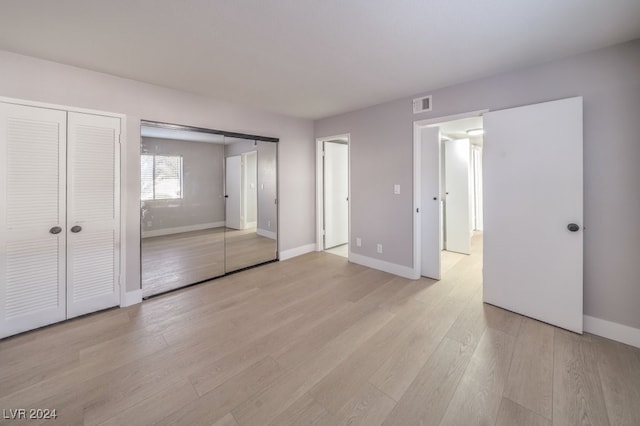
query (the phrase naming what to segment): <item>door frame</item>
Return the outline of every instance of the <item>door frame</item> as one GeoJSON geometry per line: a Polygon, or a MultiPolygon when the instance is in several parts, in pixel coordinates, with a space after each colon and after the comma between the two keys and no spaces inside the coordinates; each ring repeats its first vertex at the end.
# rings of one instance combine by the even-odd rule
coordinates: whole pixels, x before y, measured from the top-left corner
{"type": "Polygon", "coordinates": [[[419,211],[421,204],[421,184],[420,179],[422,168],[420,155],[421,151],[421,130],[430,125],[467,118],[480,116],[489,111],[489,109],[483,109],[468,112],[414,121],[413,124],[413,210],[414,214],[413,221],[413,279],[419,279],[421,276],[421,256],[422,252],[421,235],[421,225],[422,221],[419,211]]]}
{"type": "Polygon", "coordinates": [[[316,139],[316,251],[324,251],[323,236],[324,238],[324,176],[323,153],[323,144],[327,141],[342,140],[346,139],[348,162],[348,195],[349,199],[348,208],[348,256],[351,257],[351,242],[350,238],[351,230],[351,177],[351,152],[350,133],[335,135],[316,139]]]}
{"type": "MultiPolygon", "coordinates": [[[[120,307],[125,307],[135,303],[142,299],[141,294],[141,290],[137,290],[138,294],[133,294],[136,290],[129,292],[132,294],[127,295],[126,283],[127,261],[126,263],[127,253],[126,236],[127,232],[125,219],[128,211],[126,196],[123,186],[126,185],[127,146],[127,118],[125,114],[104,111],[43,102],[25,100],[21,99],[0,96],[0,102],[13,104],[51,109],[80,113],[97,115],[116,118],[120,118],[120,133],[118,141],[119,151],[119,157],[117,167],[119,173],[116,177],[119,184],[119,196],[116,201],[119,206],[118,222],[119,234],[119,265],[117,278],[118,283],[120,307]]],[[[138,166],[140,161],[138,158],[138,166]]]]}

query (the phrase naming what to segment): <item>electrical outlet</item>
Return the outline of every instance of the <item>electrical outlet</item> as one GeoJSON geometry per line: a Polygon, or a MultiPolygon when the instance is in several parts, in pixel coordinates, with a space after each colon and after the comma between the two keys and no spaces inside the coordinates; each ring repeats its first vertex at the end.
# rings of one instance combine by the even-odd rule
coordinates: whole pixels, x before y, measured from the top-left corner
{"type": "Polygon", "coordinates": [[[395,195],[399,195],[401,193],[400,189],[400,185],[399,184],[395,184],[394,187],[394,193],[395,195]]]}
{"type": "Polygon", "coordinates": [[[357,239],[356,237],[356,245],[357,247],[361,247],[362,243],[362,239],[358,237],[357,239]]]}
{"type": "Polygon", "coordinates": [[[378,243],[377,246],[377,253],[383,253],[382,244],[378,243]]]}
{"type": "Polygon", "coordinates": [[[269,230],[270,228],[271,230],[271,221],[269,220],[267,224],[269,230]]]}

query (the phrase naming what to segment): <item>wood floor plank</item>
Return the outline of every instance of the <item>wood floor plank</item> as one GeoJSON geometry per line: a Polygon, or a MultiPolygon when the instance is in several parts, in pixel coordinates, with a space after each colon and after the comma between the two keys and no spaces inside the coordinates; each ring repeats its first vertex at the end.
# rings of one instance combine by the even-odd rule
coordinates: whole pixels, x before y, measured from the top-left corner
{"type": "Polygon", "coordinates": [[[305,361],[285,374],[279,381],[264,391],[250,398],[231,412],[240,425],[261,425],[269,422],[286,409],[297,399],[325,376],[329,372],[355,351],[361,343],[367,340],[392,319],[393,315],[383,310],[375,310],[348,328],[342,333],[325,345],[316,353],[307,357],[305,361]]]}
{"type": "Polygon", "coordinates": [[[398,348],[380,367],[371,377],[370,381],[382,391],[396,400],[400,399],[415,378],[418,372],[431,356],[438,346],[449,329],[456,319],[460,312],[460,307],[450,300],[432,308],[424,307],[424,314],[420,320],[412,323],[410,335],[406,343],[398,348]]]}
{"type": "Polygon", "coordinates": [[[367,386],[367,381],[380,366],[394,353],[398,347],[403,346],[409,338],[411,330],[404,321],[394,318],[367,341],[363,342],[355,352],[332,370],[319,382],[309,390],[309,394],[332,414],[337,413],[349,400],[360,392],[367,386]]]}
{"type": "Polygon", "coordinates": [[[609,425],[609,421],[599,375],[598,376],[596,355],[591,343],[580,336],[563,330],[555,330],[554,337],[554,356],[553,425],[578,424],[609,425]]]}
{"type": "Polygon", "coordinates": [[[525,317],[516,341],[514,352],[506,387],[503,395],[521,405],[551,420],[552,414],[553,373],[554,328],[551,326],[525,317]]]}
{"type": "Polygon", "coordinates": [[[178,424],[197,425],[209,425],[224,418],[226,414],[230,414],[231,410],[256,393],[265,389],[285,372],[271,357],[266,357],[225,382],[221,385],[172,413],[156,424],[166,426],[178,424]]]}
{"type": "Polygon", "coordinates": [[[438,424],[442,418],[461,378],[471,358],[473,350],[463,343],[449,339],[445,337],[428,361],[419,371],[415,379],[384,422],[385,425],[438,424]]]}
{"type": "MultiPolygon", "coordinates": [[[[99,424],[107,426],[111,425],[116,426],[127,424],[154,424],[163,419],[171,413],[183,407],[199,397],[188,380],[183,379],[170,387],[163,389],[156,394],[108,419],[108,420],[99,424]]],[[[86,422],[86,424],[91,424],[91,422],[86,422]]]]}
{"type": "Polygon", "coordinates": [[[284,411],[269,423],[269,425],[278,426],[316,425],[327,425],[331,417],[330,413],[316,401],[307,393],[305,393],[284,411]]]}
{"type": "Polygon", "coordinates": [[[381,425],[396,404],[394,400],[370,384],[366,384],[362,391],[353,397],[334,415],[329,424],[338,426],[352,426],[359,425],[366,426],[381,425]]]}
{"type": "Polygon", "coordinates": [[[497,426],[551,426],[551,422],[550,420],[523,407],[507,398],[503,398],[500,407],[497,420],[495,424],[497,426]]]}
{"type": "Polygon", "coordinates": [[[490,329],[486,329],[456,390],[440,425],[492,425],[496,422],[505,384],[507,379],[515,342],[515,338],[500,331],[490,329]]]}
{"type": "Polygon", "coordinates": [[[436,282],[425,278],[410,280],[356,265],[339,256],[316,252],[242,272],[121,309],[112,309],[0,340],[0,408],[57,408],[57,421],[18,421],[14,424],[176,424],[202,425],[305,424],[456,424],[485,423],[503,425],[542,425],[584,422],[637,426],[640,422],[640,350],[588,334],[580,337],[481,302],[481,238],[475,236],[471,255],[463,257],[436,282]],[[512,346],[511,364],[506,360],[512,346]]]}
{"type": "Polygon", "coordinates": [[[237,423],[231,414],[232,413],[229,413],[211,425],[212,426],[235,426],[239,425],[237,423]]]}
{"type": "Polygon", "coordinates": [[[595,336],[591,336],[594,341],[594,345],[597,350],[597,367],[602,386],[609,419],[612,425],[629,426],[640,424],[640,375],[640,348],[635,348],[595,336]]]}

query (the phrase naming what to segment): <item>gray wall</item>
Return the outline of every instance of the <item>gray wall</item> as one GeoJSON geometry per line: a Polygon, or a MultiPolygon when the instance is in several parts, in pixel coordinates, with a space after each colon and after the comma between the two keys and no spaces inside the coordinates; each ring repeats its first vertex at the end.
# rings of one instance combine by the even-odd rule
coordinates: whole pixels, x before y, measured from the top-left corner
{"type": "Polygon", "coordinates": [[[0,51],[0,96],[127,114],[126,140],[122,150],[122,180],[123,224],[126,235],[122,245],[127,255],[123,270],[127,290],[140,289],[139,251],[140,243],[140,159],[140,119],[268,136],[279,137],[279,167],[280,219],[284,225],[280,231],[280,251],[314,243],[315,192],[313,124],[310,120],[298,119],[223,102],[207,97],[174,90],[4,51],[0,51]]]}
{"type": "Polygon", "coordinates": [[[142,231],[145,232],[220,222],[225,220],[223,163],[224,159],[224,145],[222,144],[142,137],[141,142],[141,152],[150,154],[181,155],[183,159],[183,199],[171,200],[151,200],[143,202],[145,212],[145,218],[142,222],[142,231]]]}
{"type": "Polygon", "coordinates": [[[351,247],[356,253],[406,266],[412,266],[412,124],[414,120],[440,117],[483,109],[495,110],[575,96],[584,96],[584,246],[585,314],[640,329],[640,284],[640,263],[638,253],[640,245],[640,193],[638,187],[640,177],[640,40],[623,44],[535,67],[520,70],[424,93],[433,95],[433,112],[413,115],[411,99],[422,94],[315,122],[315,137],[323,137],[346,133],[351,133],[351,193],[352,221],[351,238],[363,237],[363,247],[351,247]],[[395,183],[402,184],[402,194],[394,197],[392,190],[395,183]],[[384,254],[376,255],[375,242],[384,243],[384,254]]]}

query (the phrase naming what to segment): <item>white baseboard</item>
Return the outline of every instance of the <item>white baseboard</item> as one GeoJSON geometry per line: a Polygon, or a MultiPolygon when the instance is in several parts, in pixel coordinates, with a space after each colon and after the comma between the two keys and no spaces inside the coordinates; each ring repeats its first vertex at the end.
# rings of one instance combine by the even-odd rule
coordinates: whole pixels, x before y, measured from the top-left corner
{"type": "Polygon", "coordinates": [[[277,235],[276,232],[266,230],[258,228],[257,229],[256,231],[257,235],[265,237],[272,239],[277,239],[277,235]]]}
{"type": "Polygon", "coordinates": [[[585,315],[583,327],[585,332],[586,332],[640,348],[640,330],[629,326],[585,315]]]}
{"type": "Polygon", "coordinates": [[[141,236],[144,238],[167,235],[175,234],[180,233],[221,227],[225,226],[225,221],[217,222],[193,225],[162,229],[150,231],[143,231],[141,236]]]}
{"type": "Polygon", "coordinates": [[[279,254],[279,260],[281,261],[285,260],[302,255],[315,251],[316,245],[317,244],[314,243],[301,246],[295,248],[282,251],[279,254]]]}
{"type": "Polygon", "coordinates": [[[386,272],[406,278],[411,279],[417,279],[421,278],[417,274],[414,268],[396,264],[389,262],[353,253],[350,250],[349,255],[349,261],[358,264],[386,272]]]}
{"type": "Polygon", "coordinates": [[[142,302],[142,289],[138,289],[140,290],[137,290],[126,292],[124,294],[121,301],[121,307],[125,307],[140,303],[142,302]]]}
{"type": "Polygon", "coordinates": [[[244,229],[252,228],[256,228],[257,226],[257,222],[255,221],[251,222],[249,222],[245,223],[245,227],[244,229]]]}

